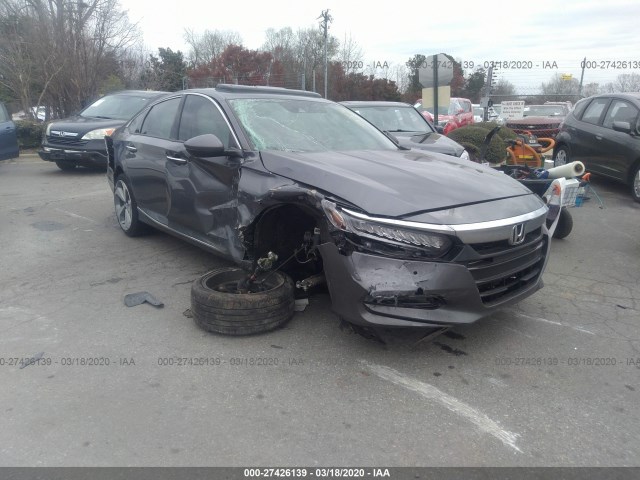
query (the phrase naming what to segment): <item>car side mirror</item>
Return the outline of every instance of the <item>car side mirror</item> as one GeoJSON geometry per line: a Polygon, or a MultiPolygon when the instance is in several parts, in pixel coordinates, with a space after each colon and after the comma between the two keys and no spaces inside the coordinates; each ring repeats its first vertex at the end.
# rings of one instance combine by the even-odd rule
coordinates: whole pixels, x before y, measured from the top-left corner
{"type": "Polygon", "coordinates": [[[435,128],[436,132],[440,134],[444,134],[444,127],[437,125],[435,128]]]}
{"type": "Polygon", "coordinates": [[[205,134],[190,138],[184,142],[185,148],[189,154],[198,157],[215,157],[224,156],[227,154],[224,146],[220,139],[215,134],[205,134]]]}
{"type": "Polygon", "coordinates": [[[612,126],[613,130],[629,134],[633,133],[632,132],[631,126],[629,122],[621,121],[614,121],[612,126]]]}

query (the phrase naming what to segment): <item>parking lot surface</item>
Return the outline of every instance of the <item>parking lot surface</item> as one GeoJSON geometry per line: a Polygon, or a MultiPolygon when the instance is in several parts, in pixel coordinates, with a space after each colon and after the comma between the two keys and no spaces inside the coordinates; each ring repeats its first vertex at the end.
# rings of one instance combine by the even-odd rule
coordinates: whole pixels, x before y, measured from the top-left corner
{"type": "Polygon", "coordinates": [[[607,206],[601,210],[595,197],[572,211],[575,229],[567,239],[553,242],[543,290],[519,304],[468,327],[457,327],[430,341],[420,342],[420,332],[384,332],[385,345],[340,327],[326,294],[313,296],[306,311],[297,313],[287,327],[268,334],[238,338],[213,335],[200,330],[188,316],[190,285],[200,274],[227,263],[193,246],[159,232],[136,240],[123,235],[115,219],[111,194],[104,173],[81,170],[66,173],[30,155],[0,164],[0,409],[0,466],[297,466],[640,466],[640,204],[633,202],[625,187],[597,178],[593,184],[607,206]],[[147,291],[164,303],[163,309],[144,304],[129,308],[122,303],[125,294],[147,291]]]}

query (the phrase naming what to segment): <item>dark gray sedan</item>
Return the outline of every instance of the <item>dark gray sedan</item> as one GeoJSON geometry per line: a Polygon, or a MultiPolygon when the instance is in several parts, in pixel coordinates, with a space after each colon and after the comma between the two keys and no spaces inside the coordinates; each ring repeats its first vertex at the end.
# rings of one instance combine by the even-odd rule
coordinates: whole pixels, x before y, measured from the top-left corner
{"type": "Polygon", "coordinates": [[[341,103],[357,113],[381,130],[390,134],[401,145],[408,148],[412,148],[451,155],[469,161],[469,155],[463,147],[453,140],[437,132],[431,123],[426,120],[422,114],[411,105],[399,102],[371,101],[346,101],[341,103]]]}
{"type": "Polygon", "coordinates": [[[355,112],[308,92],[262,87],[220,85],[214,89],[189,90],[172,94],[152,104],[108,138],[108,177],[112,187],[117,218],[124,233],[134,237],[150,225],[229,259],[252,272],[259,260],[279,258],[274,267],[289,274],[300,286],[325,277],[335,313],[352,324],[410,327],[439,327],[473,322],[508,304],[521,300],[540,289],[550,243],[545,223],[547,208],[536,194],[502,173],[449,155],[402,149],[355,112]]]}

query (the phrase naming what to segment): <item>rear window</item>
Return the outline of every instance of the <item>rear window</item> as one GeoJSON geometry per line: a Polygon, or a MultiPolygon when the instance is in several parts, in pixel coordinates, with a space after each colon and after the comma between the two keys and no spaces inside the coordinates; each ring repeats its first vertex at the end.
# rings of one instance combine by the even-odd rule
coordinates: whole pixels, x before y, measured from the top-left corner
{"type": "Polygon", "coordinates": [[[98,100],[81,112],[81,116],[86,117],[127,120],[147,105],[156,96],[152,95],[113,94],[105,96],[98,100]]]}
{"type": "Polygon", "coordinates": [[[604,110],[609,100],[608,98],[601,98],[597,99],[594,99],[589,105],[582,116],[581,120],[587,123],[598,124],[604,110]]]}
{"type": "Polygon", "coordinates": [[[578,101],[575,106],[572,112],[573,116],[577,118],[580,118],[584,110],[589,103],[589,99],[583,99],[579,101],[578,101]]]}

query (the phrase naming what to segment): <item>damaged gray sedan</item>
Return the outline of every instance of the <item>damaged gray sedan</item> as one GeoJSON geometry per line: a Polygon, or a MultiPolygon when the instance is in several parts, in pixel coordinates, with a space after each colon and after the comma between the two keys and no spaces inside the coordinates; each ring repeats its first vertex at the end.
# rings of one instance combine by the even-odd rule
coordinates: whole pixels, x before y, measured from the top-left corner
{"type": "MultiPolygon", "coordinates": [[[[275,88],[220,85],[214,89],[188,90],[166,96],[138,114],[106,140],[109,157],[108,173],[120,227],[130,236],[141,234],[150,225],[236,262],[247,273],[240,279],[225,273],[218,281],[204,280],[199,284],[205,290],[191,296],[200,306],[210,297],[206,289],[225,294],[221,285],[244,284],[244,293],[257,299],[252,312],[260,314],[260,304],[287,319],[293,311],[285,297],[293,299],[292,284],[306,290],[326,281],[336,315],[358,326],[441,327],[474,322],[501,307],[521,300],[540,289],[550,243],[545,223],[547,207],[537,195],[501,172],[447,155],[415,151],[400,147],[353,111],[313,93],[275,88]],[[263,272],[262,288],[255,291],[246,285],[263,272]],[[270,289],[287,291],[278,302],[269,297],[270,289]]],[[[218,313],[218,306],[202,311],[218,313]]]]}

